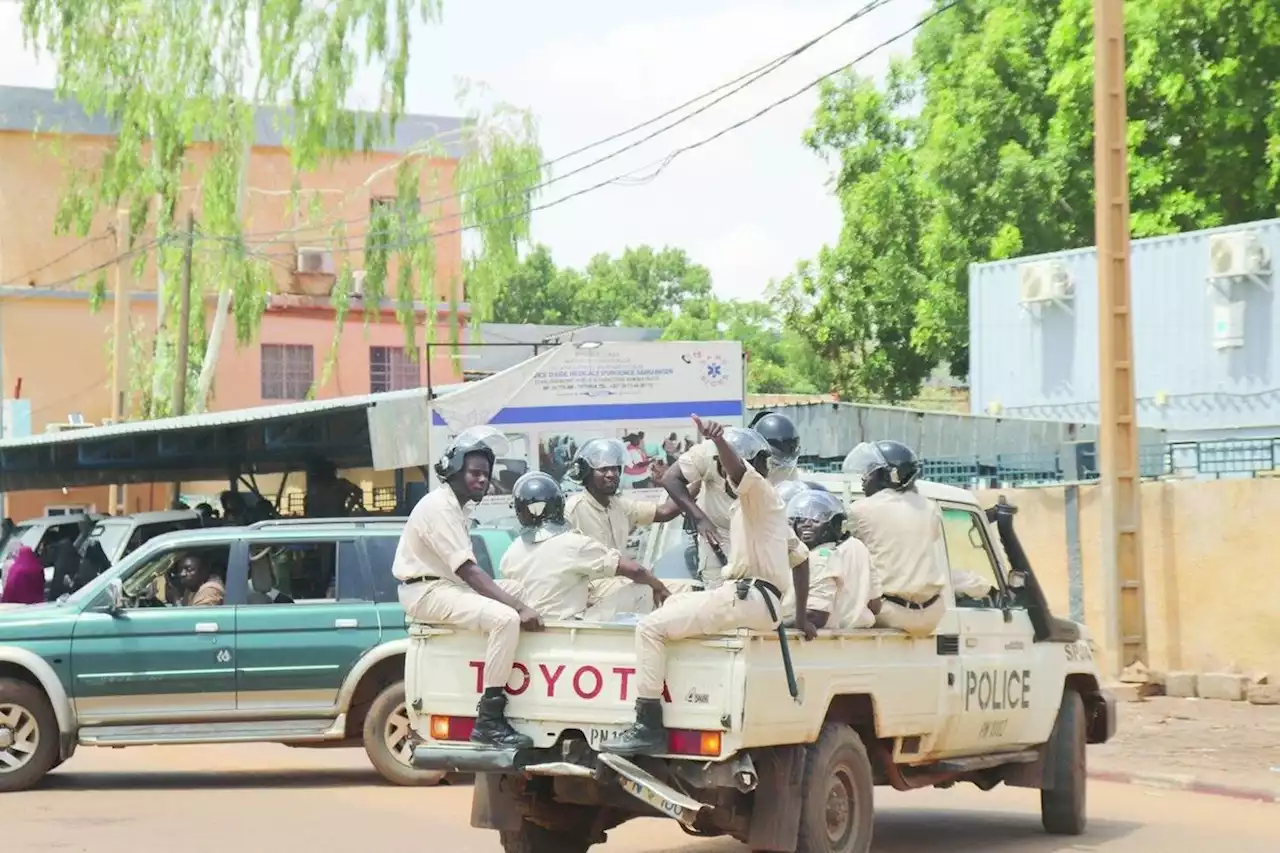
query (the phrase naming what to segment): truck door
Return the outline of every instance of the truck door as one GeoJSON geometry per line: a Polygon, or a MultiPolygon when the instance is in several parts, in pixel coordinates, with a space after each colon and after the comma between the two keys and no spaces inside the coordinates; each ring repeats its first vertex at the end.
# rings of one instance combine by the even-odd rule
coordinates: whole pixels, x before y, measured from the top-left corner
{"type": "Polygon", "coordinates": [[[1059,697],[1044,695],[1048,684],[1041,684],[1033,665],[1033,629],[1026,610],[1007,607],[1004,574],[985,518],[975,507],[942,504],[944,531],[960,633],[960,673],[951,704],[953,715],[939,752],[956,755],[1019,747],[1023,731],[1039,703],[1052,701],[1056,709],[1059,697]]]}

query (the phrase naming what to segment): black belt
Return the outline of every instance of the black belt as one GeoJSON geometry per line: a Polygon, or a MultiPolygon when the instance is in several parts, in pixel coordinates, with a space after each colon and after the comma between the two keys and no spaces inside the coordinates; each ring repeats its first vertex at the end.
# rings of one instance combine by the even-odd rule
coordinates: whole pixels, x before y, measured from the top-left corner
{"type": "Polygon", "coordinates": [[[407,586],[426,583],[430,583],[442,580],[442,578],[435,576],[419,576],[400,581],[401,585],[407,586]]]}
{"type": "Polygon", "coordinates": [[[887,594],[882,594],[882,599],[889,602],[904,608],[914,610],[923,610],[928,608],[938,601],[940,596],[936,594],[930,598],[922,602],[912,601],[898,596],[887,594]]]}
{"type": "MultiPolygon", "coordinates": [[[[769,593],[780,601],[782,597],[780,590],[770,582],[757,578],[743,578],[735,581],[737,598],[741,600],[745,600],[750,589],[754,587],[769,593]]],[[[773,603],[767,594],[764,598],[772,619],[777,620],[777,615],[773,603]]]]}
{"type": "Polygon", "coordinates": [[[799,702],[799,689],[792,662],[785,628],[780,619],[774,603],[775,598],[780,601],[782,597],[780,590],[770,582],[757,578],[743,578],[735,581],[736,589],[736,597],[740,600],[745,600],[752,587],[760,590],[770,618],[775,623],[784,670],[789,692],[794,701],[799,702]]]}

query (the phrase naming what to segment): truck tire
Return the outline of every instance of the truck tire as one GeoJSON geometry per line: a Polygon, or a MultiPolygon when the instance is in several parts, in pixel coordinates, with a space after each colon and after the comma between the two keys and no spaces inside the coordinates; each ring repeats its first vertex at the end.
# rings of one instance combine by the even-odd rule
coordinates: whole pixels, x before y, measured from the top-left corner
{"type": "Polygon", "coordinates": [[[25,790],[35,786],[55,765],[59,757],[59,729],[53,708],[41,689],[24,681],[8,678],[0,678],[0,793],[25,790]]]}
{"type": "Polygon", "coordinates": [[[591,845],[590,841],[580,835],[547,829],[523,819],[520,829],[515,831],[505,830],[500,831],[500,841],[505,853],[585,853],[591,845]]]}
{"type": "Polygon", "coordinates": [[[410,727],[406,706],[404,681],[398,681],[384,688],[371,704],[365,720],[362,736],[364,748],[373,766],[385,780],[400,786],[430,786],[438,784],[446,775],[443,771],[418,770],[411,765],[412,746],[416,738],[410,727]]]}
{"type": "Polygon", "coordinates": [[[802,801],[796,852],[801,853],[868,853],[871,847],[873,828],[873,770],[864,744],[857,732],[845,725],[829,723],[823,726],[817,743],[809,747],[802,790],[802,801]]]}
{"type": "Polygon", "coordinates": [[[1087,770],[1086,763],[1086,718],[1084,702],[1080,694],[1068,689],[1064,694],[1049,746],[1052,764],[1046,769],[1052,782],[1052,787],[1041,791],[1042,825],[1046,832],[1056,835],[1081,835],[1087,826],[1086,809],[1087,770]]]}

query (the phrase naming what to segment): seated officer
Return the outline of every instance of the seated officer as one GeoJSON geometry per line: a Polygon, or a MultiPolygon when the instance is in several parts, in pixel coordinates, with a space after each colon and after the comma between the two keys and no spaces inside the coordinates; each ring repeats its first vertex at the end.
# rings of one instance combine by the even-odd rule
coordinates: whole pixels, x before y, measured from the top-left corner
{"type": "MultiPolygon", "coordinates": [[[[504,583],[513,585],[520,599],[546,620],[585,619],[599,622],[619,611],[609,594],[594,604],[589,603],[590,587],[593,581],[619,576],[632,581],[625,587],[638,587],[648,593],[655,607],[669,596],[666,587],[646,569],[619,552],[571,528],[564,519],[565,497],[558,483],[544,472],[529,472],[514,484],[512,495],[516,516],[524,529],[508,548],[501,561],[500,570],[504,583]]],[[[626,594],[632,600],[631,589],[622,588],[612,595],[626,594]]]]}
{"type": "MultiPolygon", "coordinates": [[[[787,515],[799,539],[809,548],[810,582],[807,609],[809,621],[817,628],[846,629],[872,627],[875,622],[874,610],[879,610],[878,580],[873,569],[869,552],[863,543],[844,532],[845,510],[841,500],[828,492],[805,491],[792,498],[787,507],[787,515]]],[[[794,593],[784,599],[783,608],[786,613],[794,614],[794,593]]]]}

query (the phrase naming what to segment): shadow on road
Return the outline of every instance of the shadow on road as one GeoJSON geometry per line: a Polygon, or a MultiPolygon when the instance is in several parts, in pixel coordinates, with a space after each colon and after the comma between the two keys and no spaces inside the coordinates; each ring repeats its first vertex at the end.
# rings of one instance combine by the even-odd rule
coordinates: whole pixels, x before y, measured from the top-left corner
{"type": "MultiPolygon", "coordinates": [[[[300,789],[324,789],[344,787],[393,787],[370,768],[316,770],[242,770],[142,772],[57,772],[49,775],[37,789],[43,792],[79,792],[89,790],[125,790],[164,791],[187,790],[225,790],[271,788],[300,789]]],[[[471,784],[471,777],[446,778],[445,785],[471,784]]]]}

